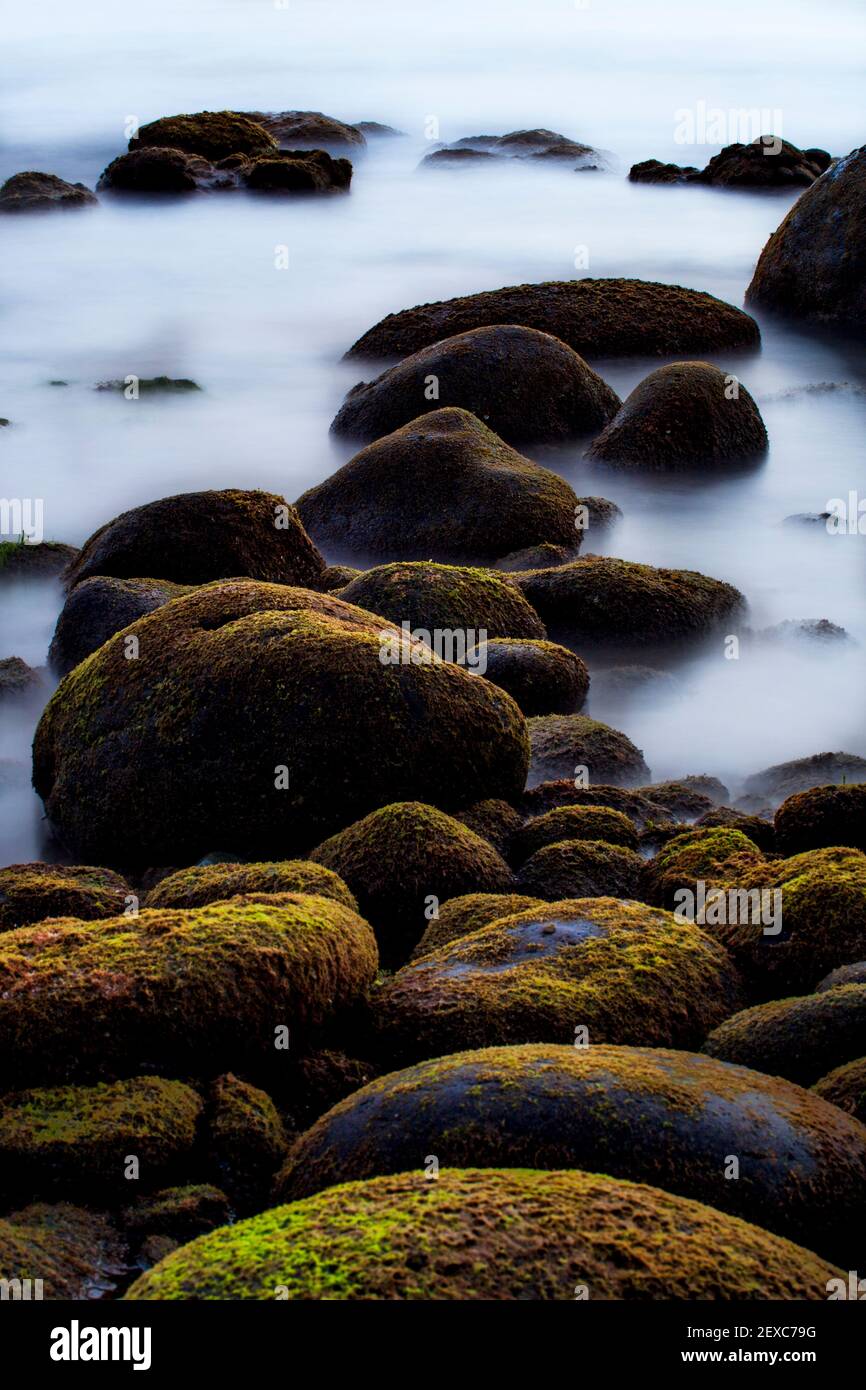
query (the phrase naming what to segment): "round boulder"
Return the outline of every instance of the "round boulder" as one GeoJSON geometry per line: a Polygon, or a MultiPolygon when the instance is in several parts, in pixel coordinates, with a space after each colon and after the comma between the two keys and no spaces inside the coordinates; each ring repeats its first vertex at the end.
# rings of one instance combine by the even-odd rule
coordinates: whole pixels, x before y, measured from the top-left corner
{"type": "Polygon", "coordinates": [[[790,855],[804,851],[833,846],[847,846],[866,851],[866,781],[851,785],[817,787],[789,796],[777,810],[774,819],[777,844],[780,852],[790,855]]]}
{"type": "Polygon", "coordinates": [[[702,1050],[712,1056],[793,1081],[803,1086],[811,1086],[831,1070],[861,1057],[866,1026],[866,985],[846,985],[815,994],[767,1002],[734,1014],[712,1031],[702,1050]]]}
{"type": "Polygon", "coordinates": [[[86,866],[59,865],[36,862],[6,866],[0,870],[0,932],[40,922],[48,918],[72,916],[81,920],[92,920],[117,916],[127,907],[131,889],[124,879],[108,869],[86,866]]]}
{"type": "Polygon", "coordinates": [[[155,146],[146,146],[117,157],[104,170],[97,184],[97,190],[127,194],[185,194],[221,186],[230,186],[235,182],[229,174],[220,174],[208,158],[178,148],[155,146]]]}
{"type": "Polygon", "coordinates": [[[793,794],[818,787],[843,783],[857,783],[866,781],[866,759],[854,754],[842,752],[826,752],[776,765],[748,777],[743,785],[745,793],[777,804],[793,794]]]}
{"type": "Polygon", "coordinates": [[[67,597],[58,619],[49,650],[49,665],[60,675],[65,675],[117,632],[176,597],[182,596],[190,591],[189,586],[175,584],[168,580],[122,579],[99,575],[76,584],[67,597]]]}
{"type": "Polygon", "coordinates": [[[267,153],[276,149],[276,141],[258,121],[238,112],[222,111],[180,115],[161,118],[143,125],[129,142],[130,151],[148,147],[173,148],[214,161],[236,154],[251,155],[267,153]]]}
{"type": "Polygon", "coordinates": [[[525,862],[518,875],[518,884],[521,889],[542,899],[553,902],[567,898],[612,897],[630,899],[637,897],[644,860],[637,851],[594,839],[561,840],[541,847],[525,862]]]}
{"type": "Polygon", "coordinates": [[[548,780],[576,777],[578,768],[586,769],[591,780],[617,785],[638,783],[651,774],[642,753],[626,735],[583,714],[535,716],[527,721],[531,751],[529,786],[533,787],[548,780]]]}
{"type": "Polygon", "coordinates": [[[633,821],[623,812],[604,805],[574,804],[553,809],[532,819],[514,837],[512,844],[512,856],[515,863],[522,863],[544,846],[567,840],[597,840],[631,849],[637,849],[637,834],[633,821]]]}
{"type": "Polygon", "coordinates": [[[356,912],[359,908],[354,896],[341,878],[322,865],[304,859],[261,863],[239,863],[223,862],[198,865],[169,874],[148,892],[144,905],[149,908],[194,908],[247,893],[280,894],[285,892],[311,894],[331,899],[356,912]]]}
{"type": "Polygon", "coordinates": [[[698,881],[717,883],[733,882],[754,865],[760,873],[769,872],[765,857],[753,842],[739,830],[727,827],[698,829],[690,826],[666,841],[654,858],[645,864],[642,876],[641,891],[645,900],[668,908],[678,907],[681,890],[695,891],[698,881]]]}
{"type": "Polygon", "coordinates": [[[250,1210],[266,1198],[275,1174],[287,1152],[288,1142],[284,1126],[270,1095],[229,1073],[215,1080],[210,1090],[207,1127],[207,1142],[210,1161],[220,1185],[240,1208],[250,1210]]]}
{"type": "Polygon", "coordinates": [[[72,184],[55,175],[32,171],[13,174],[0,188],[0,213],[43,212],[53,210],[69,210],[96,205],[98,201],[94,194],[82,183],[72,184]]]}
{"type": "Polygon", "coordinates": [[[422,640],[430,644],[432,634],[439,633],[454,640],[454,656],[444,649],[439,655],[456,660],[464,653],[458,638],[463,637],[467,654],[483,637],[546,638],[544,625],[515,584],[506,577],[486,569],[442,565],[426,562],[407,562],[378,566],[365,572],[346,586],[339,595],[343,601],[382,615],[390,621],[421,633],[422,640]]]}
{"type": "Polygon", "coordinates": [[[480,643],[470,654],[468,665],[476,665],[489,681],[508,692],[527,716],[574,713],[583,706],[589,689],[589,674],[584,662],[567,648],[547,641],[510,638],[499,638],[480,643]]]}
{"type": "Polygon", "coordinates": [[[511,916],[526,909],[545,909],[542,899],[520,894],[471,893],[449,899],[429,923],[410,957],[416,959],[457,939],[468,935],[502,918],[511,916]]]}
{"type": "Polygon", "coordinates": [[[866,1058],[860,1058],[833,1070],[814,1084],[812,1089],[818,1096],[854,1117],[860,1123],[866,1122],[866,1058]]]}

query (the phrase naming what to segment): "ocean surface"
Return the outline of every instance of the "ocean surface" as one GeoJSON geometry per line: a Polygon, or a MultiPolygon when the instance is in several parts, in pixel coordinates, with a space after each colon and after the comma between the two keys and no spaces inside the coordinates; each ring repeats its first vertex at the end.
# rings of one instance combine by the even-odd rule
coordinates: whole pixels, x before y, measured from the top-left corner
{"type": "MultiPolygon", "coordinates": [[[[713,11],[677,0],[648,5],[631,0],[399,3],[388,0],[151,1],[145,11],[92,0],[75,7],[48,0],[6,18],[0,78],[0,178],[31,167],[91,185],[126,144],[124,124],[200,109],[319,109],[345,120],[378,120],[405,130],[405,138],[370,142],[347,196],[271,202],[239,194],[157,202],[110,201],[76,215],[6,218],[0,227],[0,414],[13,422],[0,436],[0,496],[44,499],[45,538],[77,543],[121,510],[171,493],[229,486],[267,488],[293,500],[355,452],[327,432],[345,391],[372,370],[340,362],[344,350],[383,314],[418,303],[513,283],[584,276],[631,276],[692,286],[740,305],[760,250],[791,204],[792,195],[629,185],[630,163],[650,157],[701,165],[729,139],[708,139],[722,119],[731,140],[773,133],[842,155],[866,140],[865,9],[860,0],[728,4],[713,11]],[[546,126],[605,151],[606,168],[593,174],[526,163],[418,171],[434,140],[546,126]],[[128,375],[192,377],[201,395],[131,402],[93,389],[96,382],[128,375]]],[[[641,747],[656,779],[706,771],[736,783],[767,764],[831,749],[866,754],[866,536],[783,522],[791,513],[821,513],[831,499],[865,494],[866,350],[861,344],[760,317],[764,340],[760,353],[709,359],[740,377],[762,409],[772,445],[765,463],[747,473],[711,478],[626,475],[583,463],[580,448],[529,453],[566,476],[581,494],[599,493],[619,503],[624,519],[593,549],[654,564],[696,569],[739,586],[755,631],[788,619],[827,619],[846,630],[847,640],[742,643],[739,660],[725,660],[720,644],[678,664],[675,679],[614,708],[591,694],[587,712],[616,723],[641,747]]],[[[53,855],[26,772],[39,702],[0,710],[0,864],[53,855]]],[[[57,583],[30,581],[0,589],[0,654],[42,665],[62,598],[57,583]]],[[[659,361],[592,362],[622,397],[659,361]]]]}

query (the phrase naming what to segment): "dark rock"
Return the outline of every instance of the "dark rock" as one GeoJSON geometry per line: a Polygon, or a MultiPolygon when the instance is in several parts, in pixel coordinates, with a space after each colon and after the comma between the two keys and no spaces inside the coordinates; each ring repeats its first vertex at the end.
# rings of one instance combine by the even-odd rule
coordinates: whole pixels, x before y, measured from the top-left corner
{"type": "Polygon", "coordinates": [[[507,573],[523,572],[540,568],[547,568],[568,563],[577,557],[580,538],[578,534],[575,544],[557,545],[547,542],[509,553],[495,562],[494,568],[507,573]]]}
{"type": "Polygon", "coordinates": [[[653,158],[635,164],[631,167],[628,177],[630,182],[667,185],[693,182],[700,172],[693,166],[681,166],[671,163],[665,163],[653,158]]]}
{"type": "Polygon", "coordinates": [[[161,118],[140,127],[137,135],[129,140],[129,151],[147,147],[171,148],[202,156],[211,161],[217,161],[235,154],[247,156],[266,153],[276,148],[276,140],[257,120],[242,113],[224,111],[220,112],[205,112],[161,118]]]}
{"type": "Polygon", "coordinates": [[[38,544],[31,544],[21,541],[0,541],[0,581],[7,579],[56,577],[75,561],[79,553],[75,547],[61,543],[45,541],[38,544]]]}
{"type": "MultiPolygon", "coordinates": [[[[486,569],[442,565],[426,562],[407,562],[378,566],[365,572],[343,589],[340,596],[343,601],[383,616],[396,625],[408,624],[409,631],[419,630],[428,634],[464,634],[468,651],[483,636],[540,639],[546,638],[544,625],[518,588],[508,577],[486,569]]],[[[454,660],[462,655],[454,641],[454,660]]]]}
{"type": "Polygon", "coordinates": [[[366,145],[365,134],[359,126],[350,125],[320,112],[310,111],[288,111],[279,113],[247,113],[249,118],[264,128],[282,148],[300,149],[337,150],[351,149],[357,152],[363,150],[366,145]]]}
{"type": "Polygon", "coordinates": [[[789,856],[803,851],[842,845],[866,851],[866,781],[849,785],[831,785],[814,787],[794,794],[785,800],[775,813],[776,840],[780,851],[789,856]]]}
{"type": "Polygon", "coordinates": [[[20,698],[35,694],[43,684],[41,674],[32,668],[19,657],[0,659],[0,701],[12,698],[20,698]]]}
{"type": "Polygon", "coordinates": [[[765,798],[775,805],[792,795],[816,787],[866,781],[866,759],[852,753],[840,752],[825,752],[808,757],[797,759],[770,767],[748,777],[743,786],[747,794],[765,798]]]}
{"type": "Polygon", "coordinates": [[[129,903],[130,887],[118,874],[106,869],[87,866],[58,865],[37,862],[11,865],[0,869],[0,932],[36,923],[54,917],[70,917],[79,920],[95,920],[121,915],[129,903]]]}
{"type": "MultiPolygon", "coordinates": [[[[150,395],[173,394],[185,394],[202,390],[197,383],[187,378],[171,378],[165,375],[152,378],[134,377],[135,390],[140,394],[150,395]]],[[[122,393],[128,389],[130,382],[126,379],[115,379],[96,383],[96,391],[122,393]]]]}
{"type": "Polygon", "coordinates": [[[49,650],[49,666],[60,675],[64,675],[123,628],[175,598],[190,592],[190,587],[163,580],[125,579],[96,575],[76,584],[67,597],[57,622],[49,650]]]}
{"type": "Polygon", "coordinates": [[[31,171],[14,174],[0,188],[0,213],[17,213],[24,212],[74,209],[97,204],[97,197],[82,183],[71,184],[55,175],[31,171]]]}
{"type": "Polygon", "coordinates": [[[468,664],[479,669],[489,681],[508,692],[527,716],[555,714],[573,714],[583,707],[589,688],[589,675],[585,663],[568,649],[546,641],[510,638],[487,640],[473,650],[468,664]]]}
{"type": "Polygon", "coordinates": [[[229,174],[220,172],[210,161],[201,155],[175,148],[159,146],[145,146],[116,158],[104,170],[97,184],[98,191],[145,194],[180,194],[234,186],[235,181],[229,174]]]}
{"type": "Polygon", "coordinates": [[[527,721],[530,739],[531,759],[528,784],[530,788],[548,780],[575,777],[577,768],[587,769],[590,780],[613,785],[634,785],[650,775],[641,751],[622,733],[582,714],[541,716],[527,721]]]}
{"type": "Polygon", "coordinates": [[[44,1300],[67,1302],[102,1298],[116,1291],[119,1283],[127,1274],[127,1252],[124,1240],[106,1215],[63,1203],[53,1205],[35,1203],[0,1219],[0,1268],[7,1280],[42,1280],[44,1300]]]}
{"type": "Polygon", "coordinates": [[[811,186],[830,164],[830,156],[824,151],[803,151],[789,142],[772,135],[764,135],[748,144],[734,143],[710,159],[706,167],[698,176],[697,182],[726,187],[765,187],[786,189],[811,186]]]}
{"type": "Polygon", "coordinates": [[[521,891],[551,902],[567,899],[602,898],[634,899],[638,897],[643,858],[636,851],[598,839],[571,839],[545,845],[534,853],[521,868],[517,877],[517,885],[521,891]]]}
{"type": "Polygon", "coordinates": [[[831,1070],[862,1057],[866,1024],[866,986],[853,984],[810,995],[771,1001],[736,1013],[711,1032],[702,1050],[712,1056],[776,1076],[780,1076],[804,1086],[811,1086],[831,1070]]]}
{"type": "Polygon", "coordinates": [[[258,158],[240,171],[241,182],[248,190],[277,195],[283,194],[343,191],[349,188],[354,168],[348,159],[334,158],[323,149],[282,151],[272,156],[258,158]]]}
{"type": "Polygon", "coordinates": [[[241,1210],[251,1210],[265,1202],[276,1172],[287,1154],[288,1140],[283,1123],[271,1098],[266,1092],[229,1073],[214,1080],[208,1095],[207,1140],[208,1155],[219,1183],[241,1210]]]}

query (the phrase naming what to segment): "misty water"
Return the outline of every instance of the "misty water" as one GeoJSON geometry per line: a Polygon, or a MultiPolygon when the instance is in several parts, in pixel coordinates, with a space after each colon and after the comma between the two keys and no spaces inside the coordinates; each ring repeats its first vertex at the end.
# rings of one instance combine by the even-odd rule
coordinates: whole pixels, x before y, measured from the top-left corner
{"type": "MultiPolygon", "coordinates": [[[[403,4],[323,0],[149,3],[146,14],[93,0],[83,10],[51,1],[13,14],[4,35],[0,178],[31,167],[94,185],[102,169],[125,148],[124,123],[199,109],[317,109],[342,119],[387,121],[408,134],[374,143],[357,159],[350,195],[273,202],[241,193],[159,201],[110,200],[73,215],[4,219],[0,378],[0,496],[44,499],[46,538],[78,544],[119,511],[167,494],[219,487],[266,488],[292,499],[339,467],[355,450],[327,432],[345,391],[377,371],[340,361],[346,348],[383,314],[422,302],[509,284],[582,275],[627,276],[684,284],[740,305],[759,253],[794,195],[629,185],[629,164],[649,156],[702,166],[724,141],[685,146],[676,139],[678,111],[705,108],[766,110],[786,139],[843,154],[864,141],[863,6],[858,0],[725,5],[709,16],[692,3],[573,2],[403,4]],[[442,140],[544,125],[608,152],[601,173],[526,163],[419,171],[433,116],[442,140]],[[93,389],[96,382],[130,375],[193,377],[200,395],[132,401],[93,389]]],[[[866,670],[865,538],[783,521],[863,489],[866,355],[862,344],[759,317],[764,341],[758,353],[708,358],[740,378],[761,407],[772,445],[765,461],[750,472],[710,477],[625,474],[582,462],[582,447],[526,452],[565,475],[580,494],[600,494],[619,503],[624,518],[584,549],[710,574],[743,590],[754,630],[788,619],[825,618],[847,630],[848,642],[743,642],[738,660],[726,660],[721,639],[676,664],[676,679],[614,707],[591,693],[587,711],[620,727],[641,747],[656,779],[706,771],[731,784],[768,764],[825,750],[866,753],[862,695],[866,670]]],[[[54,855],[29,784],[29,746],[41,702],[0,712],[0,863],[54,855]]],[[[0,588],[0,653],[42,666],[61,601],[59,583],[29,580],[0,588]]],[[[622,397],[660,361],[592,362],[622,397]]]]}

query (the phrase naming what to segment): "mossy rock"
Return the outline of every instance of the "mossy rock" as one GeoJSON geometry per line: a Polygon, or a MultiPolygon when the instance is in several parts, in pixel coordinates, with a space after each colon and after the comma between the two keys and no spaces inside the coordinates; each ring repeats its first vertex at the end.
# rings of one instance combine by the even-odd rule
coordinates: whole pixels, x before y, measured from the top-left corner
{"type": "Polygon", "coordinates": [[[376,807],[409,798],[457,809],[480,799],[515,797],[525,784],[529,748],[523,718],[510,696],[375,617],[336,598],[282,585],[237,581],[203,588],[142,618],[68,674],[43,712],[34,745],[34,784],[61,839],[83,857],[138,867],[194,863],[216,846],[231,846],[235,855],[268,861],[305,850],[376,807]],[[139,641],[139,658],[129,661],[124,653],[132,635],[139,641]],[[383,648],[407,659],[382,662],[383,648]]]}
{"type": "Polygon", "coordinates": [[[763,135],[748,143],[732,143],[710,159],[698,178],[697,182],[723,187],[790,189],[808,187],[832,164],[831,156],[825,151],[814,149],[803,150],[775,135],[763,135]]]}
{"type": "Polygon", "coordinates": [[[773,855],[777,849],[775,828],[773,822],[757,815],[748,814],[729,806],[720,806],[699,816],[695,822],[696,828],[711,828],[728,827],[739,830],[749,838],[764,854],[773,855]]]}
{"type": "Polygon", "coordinates": [[[85,921],[113,917],[123,912],[127,906],[131,889],[124,879],[110,870],[96,867],[61,865],[37,862],[7,866],[0,870],[0,931],[26,926],[49,918],[71,916],[85,921]]]}
{"type": "Polygon", "coordinates": [[[248,118],[264,127],[282,147],[306,148],[315,150],[348,149],[357,152],[363,151],[367,143],[363,129],[317,111],[286,111],[273,113],[255,112],[246,113],[248,118]]]}
{"type": "Polygon", "coordinates": [[[126,579],[97,575],[78,583],[68,595],[57,622],[49,650],[49,665],[62,677],[122,629],[173,599],[189,593],[189,588],[166,580],[126,579]]]}
{"type": "Polygon", "coordinates": [[[546,542],[508,553],[495,561],[494,568],[503,572],[518,572],[551,567],[567,563],[576,558],[583,535],[578,532],[570,544],[557,545],[546,542]]]}
{"type": "Polygon", "coordinates": [[[747,868],[755,866],[761,874],[768,871],[767,861],[756,845],[742,832],[731,827],[721,827],[698,829],[691,827],[670,839],[644,867],[641,886],[642,895],[646,901],[672,909],[680,905],[678,895],[683,890],[696,891],[697,882],[718,883],[738,881],[747,868]]]}
{"type": "Polygon", "coordinates": [[[416,802],[404,802],[382,807],[312,850],[311,859],[338,873],[357,897],[361,913],[373,925],[383,966],[392,967],[405,963],[424,931],[432,907],[469,891],[505,892],[512,886],[513,874],[496,848],[460,822],[433,807],[416,802]]]}
{"type": "Polygon", "coordinates": [[[866,146],[862,146],[835,163],[800,196],[764,247],[747,291],[747,301],[761,308],[808,321],[862,330],[866,314],[866,294],[864,290],[866,263],[866,226],[863,219],[866,200],[866,146]]]}
{"type": "Polygon", "coordinates": [[[102,173],[97,184],[97,191],[126,194],[161,195],[177,195],[209,190],[220,185],[227,187],[235,182],[226,174],[221,175],[210,160],[201,155],[168,145],[154,146],[149,145],[126,153],[112,160],[102,173]]]}
{"type": "Polygon", "coordinates": [[[547,844],[539,849],[524,863],[517,876],[518,885],[523,891],[550,902],[571,898],[607,897],[631,899],[637,898],[643,862],[641,855],[630,849],[598,839],[572,839],[547,844]]]}
{"type": "Polygon", "coordinates": [[[670,812],[672,819],[693,820],[715,807],[725,805],[730,799],[730,794],[726,786],[717,778],[705,775],[689,775],[679,778],[649,785],[641,790],[657,804],[663,806],[670,812]]]}
{"type": "Polygon", "coordinates": [[[431,410],[452,407],[471,412],[510,445],[558,444],[599,430],[612,420],[620,406],[619,396],[561,339],[517,324],[498,324],[443,338],[398,362],[370,383],[360,382],[349,392],[331,426],[333,434],[371,441],[393,432],[431,410]],[[436,382],[436,400],[428,399],[431,380],[436,382]]]}
{"type": "Polygon", "coordinates": [[[589,446],[588,457],[630,468],[685,470],[720,468],[752,462],[765,455],[768,445],[767,432],[755,401],[740,382],[733,395],[730,375],[705,362],[680,362],[660,367],[638,383],[614,418],[589,446]]]}
{"type": "MultiPolygon", "coordinates": [[[[164,374],[153,377],[135,377],[136,390],[142,396],[167,396],[186,395],[200,392],[202,388],[191,378],[174,378],[164,374]]],[[[116,378],[99,381],[94,389],[101,393],[123,394],[128,388],[128,379],[116,378]]]]}
{"type": "Polygon", "coordinates": [[[21,540],[11,541],[0,541],[0,580],[26,578],[40,579],[57,577],[73,563],[79,553],[77,548],[62,543],[46,541],[32,545],[21,540]]]}
{"type": "Polygon", "coordinates": [[[203,112],[161,118],[143,125],[129,142],[130,151],[149,146],[172,148],[203,156],[213,162],[234,154],[255,155],[277,150],[276,141],[259,122],[244,114],[232,111],[211,112],[203,112]]]}
{"type": "Polygon", "coordinates": [[[528,784],[530,788],[550,780],[576,777],[578,768],[587,769],[590,780],[613,784],[635,784],[650,775],[642,753],[626,735],[583,714],[538,716],[527,720],[531,753],[528,784]]]}
{"type": "Polygon", "coordinates": [[[191,1243],[135,1282],[125,1296],[130,1301],[244,1299],[428,1301],[574,1300],[578,1289],[591,1299],[660,1300],[826,1299],[828,1282],[842,1273],[812,1253],[740,1219],[652,1187],[576,1171],[446,1169],[432,1182],[413,1172],[342,1185],[304,1201],[277,1208],[191,1243]]]}
{"type": "Polygon", "coordinates": [[[818,993],[767,1002],[734,1014],[711,1032],[702,1050],[709,1055],[791,1080],[803,1086],[811,1086],[830,1071],[861,1057],[866,1019],[866,985],[847,985],[818,993]]]}
{"type": "Polygon", "coordinates": [[[478,1046],[533,1042],[574,1042],[577,1028],[587,1028],[589,1041],[688,1048],[701,1044],[708,1031],[742,1005],[740,977],[723,948],[692,924],[678,924],[670,914],[640,904],[601,897],[561,901],[511,915],[425,955],[384,982],[371,1000],[380,1053],[391,1066],[478,1046]]]}
{"type": "Polygon", "coordinates": [[[264,1201],[270,1189],[274,1176],[288,1151],[288,1140],[284,1124],[270,1096],[264,1091],[229,1073],[214,1081],[209,1094],[207,1140],[210,1162],[217,1180],[241,1210],[251,1210],[264,1201]]]}
{"type": "MultiPolygon", "coordinates": [[[[575,528],[577,498],[567,481],[522,456],[469,411],[451,407],[420,415],[365,447],[328,479],[304,493],[295,504],[304,525],[318,544],[391,560],[484,561],[535,544],[568,545],[570,555],[576,553],[582,535],[575,528]]],[[[415,414],[422,405],[414,401],[415,414]]]]}
{"type": "Polygon", "coordinates": [[[141,1186],[148,1189],[168,1182],[190,1159],[203,1106],[196,1092],[183,1083],[150,1076],[88,1086],[73,1085],[8,1093],[0,1099],[0,1184],[5,1192],[17,1191],[40,1196],[64,1196],[76,1201],[89,1200],[103,1204],[112,1199],[127,1198],[141,1186]],[[135,1179],[127,1177],[126,1166],[131,1156],[139,1161],[135,1179]]]}
{"type": "Polygon", "coordinates": [[[544,846],[567,840],[600,840],[634,850],[637,846],[637,832],[631,819],[623,812],[604,805],[583,804],[565,806],[553,809],[529,821],[515,837],[513,844],[513,861],[519,865],[544,846]]]}
{"type": "Polygon", "coordinates": [[[314,585],[324,571],[324,561],[307,535],[294,509],[274,493],[231,489],[170,496],[123,513],[93,533],[65,574],[70,587],[96,574],[131,579],[145,574],[188,586],[236,576],[289,585],[314,585]]]}
{"type": "Polygon", "coordinates": [[[778,848],[782,853],[793,855],[805,851],[840,845],[866,851],[866,781],[853,785],[816,787],[790,796],[776,811],[774,822],[778,848]]]}
{"type": "Polygon", "coordinates": [[[527,819],[535,818],[561,807],[595,805],[610,807],[627,815],[638,828],[665,818],[665,808],[639,791],[605,784],[576,787],[572,776],[542,782],[526,791],[518,803],[518,808],[527,819]]]}
{"type": "Polygon", "coordinates": [[[300,894],[250,894],[192,910],[146,909],[137,915],[86,924],[69,918],[0,934],[0,1045],[8,1055],[7,1080],[13,1086],[171,1068],[176,1073],[212,1077],[233,1066],[262,1072],[279,1063],[274,1029],[289,1027],[292,1047],[303,1048],[319,1028],[356,1004],[373,982],[378,964],[373,932],[355,913],[330,899],[300,894]]]}
{"type": "Polygon", "coordinates": [[[105,1215],[63,1203],[53,1205],[36,1203],[0,1219],[0,1279],[31,1281],[30,1298],[36,1299],[33,1281],[42,1280],[42,1298],[52,1301],[80,1301],[104,1297],[114,1292],[127,1273],[126,1246],[119,1232],[105,1215]]]}
{"type": "Polygon", "coordinates": [[[183,1244],[196,1237],[228,1223],[231,1213],[229,1199],[221,1189],[209,1184],[191,1184],[163,1189],[140,1198],[123,1212],[121,1218],[124,1231],[132,1238],[147,1241],[155,1237],[168,1238],[177,1244],[183,1244]]]}
{"type": "Polygon", "coordinates": [[[812,1089],[819,1097],[844,1111],[862,1124],[866,1121],[866,1058],[862,1057],[835,1069],[814,1083],[812,1089]]]}
{"type": "Polygon", "coordinates": [[[769,767],[747,778],[743,788],[747,795],[759,797],[776,805],[792,795],[816,787],[844,783],[857,783],[866,781],[866,759],[854,754],[842,752],[826,752],[769,767]]]}
{"type": "Polygon", "coordinates": [[[57,210],[73,210],[96,205],[98,201],[94,194],[82,183],[72,184],[55,175],[33,171],[25,171],[13,175],[0,186],[0,214],[38,212],[57,210]]]}
{"type": "Polygon", "coordinates": [[[785,859],[747,865],[727,875],[722,870],[723,890],[728,882],[724,920],[715,924],[708,907],[705,927],[728,949],[749,980],[758,997],[765,998],[808,991],[830,970],[860,959],[866,954],[866,856],[860,851],[837,847],[811,851],[785,859]]]}
{"type": "Polygon", "coordinates": [[[509,638],[499,638],[480,643],[470,654],[469,665],[478,665],[487,679],[509,693],[527,717],[554,714],[570,715],[583,707],[589,689],[590,679],[586,664],[569,649],[547,641],[509,638]]]}
{"type": "Polygon", "coordinates": [[[815,992],[821,992],[841,985],[852,984],[866,984],[866,960],[836,968],[823,978],[816,987],[815,992]]]}
{"type": "Polygon", "coordinates": [[[388,316],[362,336],[345,355],[350,358],[401,358],[451,335],[493,324],[518,324],[555,335],[584,358],[667,356],[732,348],[757,348],[761,340],[757,322],[740,310],[705,293],[666,284],[630,279],[587,278],[512,286],[412,308],[388,316]]]}
{"type": "Polygon", "coordinates": [[[273,155],[257,158],[239,170],[240,183],[248,190],[273,196],[311,193],[328,193],[347,190],[352,182],[353,166],[347,158],[334,158],[323,149],[307,150],[281,150],[273,155]]]}
{"type": "Polygon", "coordinates": [[[515,582],[554,636],[558,633],[600,645],[630,647],[653,644],[669,644],[706,635],[742,611],[744,599],[733,586],[692,571],[663,569],[604,556],[587,556],[568,564],[516,576],[515,582]]]}
{"type": "Polygon", "coordinates": [[[374,1065],[368,1059],[352,1056],[329,1045],[303,1056],[296,1056],[281,1077],[274,1080],[280,1087],[279,1099],[281,1111],[289,1127],[296,1132],[303,1131],[335,1104],[368,1083],[376,1073],[374,1065]]]}
{"type": "Polygon", "coordinates": [[[331,899],[356,912],[359,908],[355,897],[339,876],[323,866],[305,859],[262,863],[237,863],[225,862],[197,865],[168,874],[147,894],[144,904],[147,908],[194,908],[247,893],[272,894],[292,893],[309,894],[331,899]]]}
{"type": "Polygon", "coordinates": [[[407,624],[412,631],[464,634],[468,649],[483,637],[546,638],[546,633],[542,622],[518,589],[507,577],[483,568],[449,566],[426,562],[407,562],[378,566],[365,572],[341,591],[341,600],[382,615],[396,625],[407,624]]]}
{"type": "Polygon", "coordinates": [[[323,592],[330,592],[343,589],[349,583],[363,573],[361,569],[346,565],[328,565],[324,570],[317,587],[323,592]]]}
{"type": "Polygon", "coordinates": [[[412,954],[413,960],[504,918],[528,909],[545,909],[542,899],[523,894],[471,893],[449,899],[441,908],[437,917],[431,920],[412,954]]]}
{"type": "Polygon", "coordinates": [[[430,1061],[378,1079],[331,1110],[294,1143],[275,1187],[275,1202],[296,1201],[338,1184],[414,1170],[423,1175],[425,1156],[434,1154],[442,1167],[580,1169],[657,1186],[761,1225],[849,1267],[866,1232],[862,1188],[866,1173],[866,1128],[795,1085],[693,1053],[600,1045],[583,1048],[531,1045],[466,1052],[430,1061]],[[728,1178],[730,1156],[739,1158],[738,1180],[728,1178]]]}
{"type": "Polygon", "coordinates": [[[523,819],[519,812],[507,802],[500,799],[489,799],[475,804],[455,815],[455,819],[482,838],[490,842],[505,860],[509,860],[512,838],[522,825],[523,819]]]}
{"type": "Polygon", "coordinates": [[[42,676],[38,670],[31,667],[19,657],[0,658],[0,702],[11,700],[18,702],[34,697],[38,698],[43,685],[42,676]]]}

